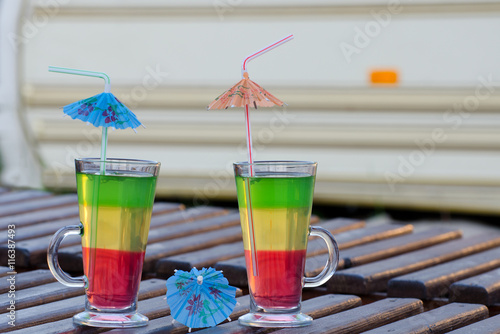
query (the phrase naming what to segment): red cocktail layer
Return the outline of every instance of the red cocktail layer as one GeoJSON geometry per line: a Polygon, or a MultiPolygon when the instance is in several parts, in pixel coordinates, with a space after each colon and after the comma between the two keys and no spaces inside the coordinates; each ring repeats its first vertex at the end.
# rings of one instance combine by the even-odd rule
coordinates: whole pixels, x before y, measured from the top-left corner
{"type": "Polygon", "coordinates": [[[250,250],[245,250],[245,254],[247,270],[249,281],[249,286],[253,294],[255,301],[260,307],[267,308],[288,308],[297,307],[301,297],[302,285],[302,280],[304,276],[304,270],[306,250],[274,251],[267,251],[257,250],[256,254],[258,270],[258,276],[254,276],[252,267],[251,254],[250,250]]]}
{"type": "Polygon", "coordinates": [[[87,298],[92,305],[97,308],[115,308],[119,309],[123,308],[130,307],[138,292],[139,284],[141,276],[145,252],[135,252],[83,247],[82,250],[85,273],[89,281],[89,286],[87,290],[87,298]]]}

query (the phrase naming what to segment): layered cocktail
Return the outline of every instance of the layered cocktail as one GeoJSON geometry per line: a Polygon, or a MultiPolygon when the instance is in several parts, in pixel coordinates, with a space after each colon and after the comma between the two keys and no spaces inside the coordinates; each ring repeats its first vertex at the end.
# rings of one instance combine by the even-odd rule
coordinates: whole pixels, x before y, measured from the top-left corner
{"type": "Polygon", "coordinates": [[[86,291],[89,302],[96,308],[114,308],[118,309],[128,307],[136,298],[141,277],[143,262],[148,236],[150,220],[156,185],[156,177],[148,173],[129,171],[125,173],[114,171],[108,175],[83,171],[76,174],[77,179],[80,219],[83,225],[82,250],[85,275],[88,279],[88,287],[86,291]]]}
{"type": "Polygon", "coordinates": [[[295,161],[265,161],[261,162],[234,164],[238,202],[244,244],[246,265],[250,296],[251,296],[250,313],[239,318],[239,322],[245,325],[265,327],[291,327],[308,325],[313,320],[308,316],[300,313],[302,286],[316,286],[322,284],[332,276],[339,258],[335,241],[329,232],[319,227],[310,227],[310,223],[316,172],[316,163],[295,161]],[[321,236],[329,247],[329,260],[325,269],[319,276],[312,278],[305,278],[304,273],[307,245],[309,235],[321,236]]]}
{"type": "Polygon", "coordinates": [[[60,282],[69,286],[84,286],[86,291],[86,309],[72,318],[79,324],[102,327],[134,327],[147,325],[148,318],[136,312],[137,301],[155,193],[157,176],[159,171],[159,163],[151,161],[116,159],[109,159],[105,161],[90,159],[76,159],[76,175],[80,217],[81,224],[64,227],[57,232],[50,244],[48,254],[49,267],[54,275],[60,282]],[[60,269],[57,259],[57,250],[62,239],[69,234],[78,234],[82,236],[83,277],[72,278],[60,269]]]}
{"type": "Polygon", "coordinates": [[[240,201],[239,205],[245,249],[246,263],[248,271],[249,286],[256,304],[264,308],[288,308],[297,306],[301,301],[302,283],[309,230],[309,224],[311,212],[314,186],[314,176],[299,173],[291,175],[276,173],[262,174],[253,177],[237,176],[236,180],[238,192],[238,198],[245,198],[244,194],[248,193],[252,195],[250,201],[240,201]],[[255,241],[255,265],[252,261],[252,253],[250,237],[250,214],[253,218],[253,230],[255,241]]]}

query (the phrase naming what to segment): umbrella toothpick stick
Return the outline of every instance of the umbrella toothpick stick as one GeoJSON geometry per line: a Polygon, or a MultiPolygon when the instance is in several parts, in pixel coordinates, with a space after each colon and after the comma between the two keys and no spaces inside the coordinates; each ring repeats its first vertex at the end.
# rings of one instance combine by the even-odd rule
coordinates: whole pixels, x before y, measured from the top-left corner
{"type": "MultiPolygon", "coordinates": [[[[111,87],[110,78],[107,74],[103,72],[99,72],[83,70],[66,68],[61,67],[49,66],[49,72],[53,72],[84,76],[101,78],[105,81],[104,92],[109,94],[111,91],[111,87]]],[[[100,169],[100,174],[105,175],[105,167],[106,153],[108,133],[108,127],[102,127],[101,148],[101,154],[100,158],[101,162],[100,169]]]]}
{"type": "MultiPolygon", "coordinates": [[[[248,201],[247,206],[247,218],[249,222],[250,234],[249,232],[253,271],[253,276],[259,276],[258,263],[256,253],[256,248],[254,232],[253,212],[252,211],[250,188],[250,179],[246,180],[247,197],[248,201]]],[[[285,37],[250,55],[243,60],[241,68],[242,74],[242,79],[248,79],[247,65],[250,61],[279,46],[293,39],[294,35],[290,35],[285,37]]],[[[246,130],[247,148],[249,167],[249,173],[251,177],[254,176],[253,167],[253,160],[252,151],[253,153],[251,130],[251,125],[249,115],[249,105],[245,103],[245,120],[246,130]]]]}

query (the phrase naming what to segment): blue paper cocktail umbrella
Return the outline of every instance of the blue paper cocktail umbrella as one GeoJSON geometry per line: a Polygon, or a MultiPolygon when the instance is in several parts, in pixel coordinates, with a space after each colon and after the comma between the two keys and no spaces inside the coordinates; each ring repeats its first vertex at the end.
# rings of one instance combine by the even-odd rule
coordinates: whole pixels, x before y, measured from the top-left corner
{"type": "Polygon", "coordinates": [[[50,66],[48,71],[54,72],[93,77],[98,77],[105,80],[104,92],[96,95],[70,104],[63,107],[63,112],[67,115],[74,119],[78,119],[98,127],[102,127],[101,152],[101,174],[105,173],[104,168],[105,164],[108,132],[108,128],[122,129],[131,128],[135,131],[138,126],[142,125],[133,112],[117,99],[111,92],[111,85],[109,76],[106,73],[50,66]]]}
{"type": "Polygon", "coordinates": [[[167,301],[171,310],[171,314],[175,320],[191,328],[195,328],[212,327],[228,318],[236,304],[235,293],[236,295],[236,288],[228,285],[228,280],[223,276],[221,271],[217,271],[212,268],[203,268],[200,270],[194,268],[189,272],[180,270],[176,270],[175,275],[170,277],[167,281],[167,301]]]}

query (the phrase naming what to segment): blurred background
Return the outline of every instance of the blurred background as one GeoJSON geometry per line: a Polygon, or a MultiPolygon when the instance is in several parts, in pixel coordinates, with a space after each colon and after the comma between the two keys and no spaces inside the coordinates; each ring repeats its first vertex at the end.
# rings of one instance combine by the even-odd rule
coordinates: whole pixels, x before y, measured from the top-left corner
{"type": "Polygon", "coordinates": [[[159,197],[180,199],[195,205],[221,200],[236,200],[232,162],[247,160],[243,110],[207,111],[205,106],[241,78],[241,61],[248,55],[291,33],[296,39],[249,63],[249,77],[289,105],[285,108],[252,110],[251,116],[256,160],[314,160],[319,162],[314,205],[468,213],[495,216],[500,213],[500,1],[494,0],[274,0],[179,0],[161,1],[145,0],[18,0],[0,0],[0,126],[1,183],[8,186],[74,190],[74,157],[99,156],[100,130],[63,116],[60,107],[103,91],[103,83],[100,79],[48,73],[48,65],[107,72],[111,78],[112,92],[136,114],[147,128],[109,132],[108,157],[151,159],[162,163],[157,193],[159,197]]]}

